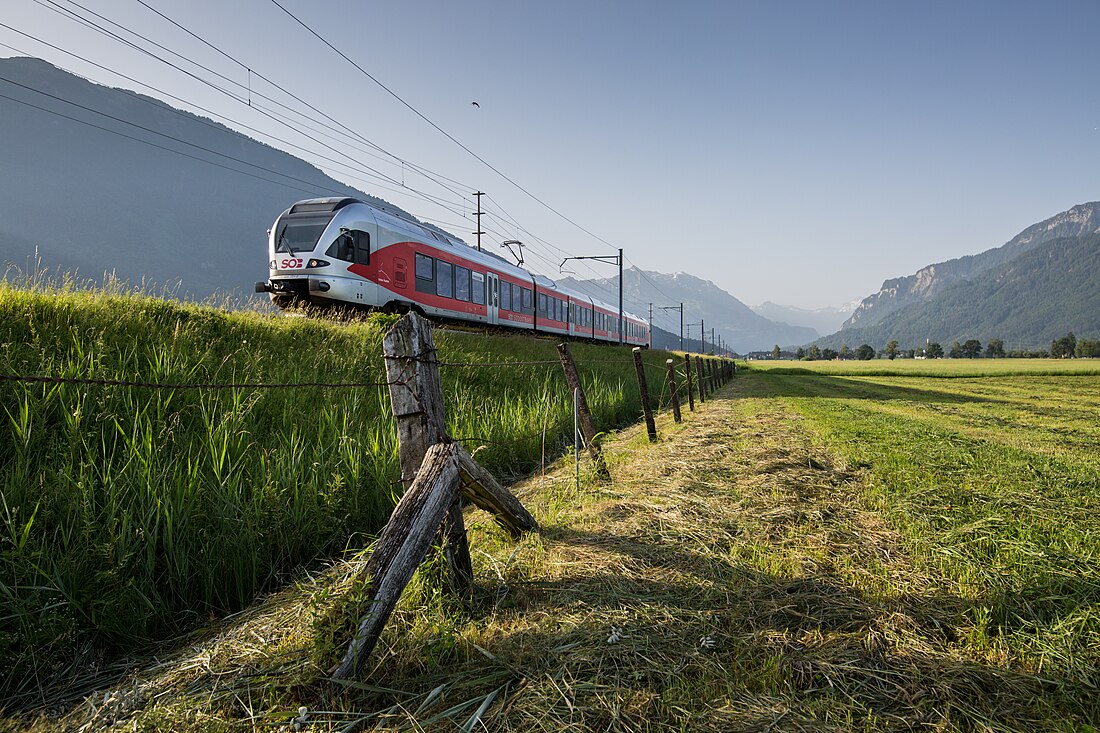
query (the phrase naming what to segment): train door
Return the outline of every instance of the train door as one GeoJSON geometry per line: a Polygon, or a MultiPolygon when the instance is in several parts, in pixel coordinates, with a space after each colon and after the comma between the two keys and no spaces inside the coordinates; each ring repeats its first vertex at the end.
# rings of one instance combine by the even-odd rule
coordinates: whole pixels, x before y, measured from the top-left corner
{"type": "Polygon", "coordinates": [[[487,322],[495,326],[499,321],[500,293],[500,277],[491,272],[486,272],[487,295],[486,299],[487,315],[487,322]]]}

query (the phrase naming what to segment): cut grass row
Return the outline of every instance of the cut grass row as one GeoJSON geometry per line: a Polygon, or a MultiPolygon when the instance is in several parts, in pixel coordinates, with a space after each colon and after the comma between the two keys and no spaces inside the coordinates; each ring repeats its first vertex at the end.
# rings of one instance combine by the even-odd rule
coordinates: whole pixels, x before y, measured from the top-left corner
{"type": "MultiPolygon", "coordinates": [[[[78,674],[92,660],[188,629],[203,621],[244,607],[261,590],[277,586],[293,568],[367,544],[395,502],[396,444],[386,387],[190,390],[3,382],[0,386],[0,675],[0,689],[14,696],[22,689],[48,687],[52,677],[78,674]]],[[[0,373],[170,383],[384,383],[381,345],[386,318],[347,323],[246,313],[233,314],[136,295],[22,289],[0,283],[0,373]]],[[[478,459],[506,480],[529,473],[565,448],[573,413],[558,366],[446,367],[442,373],[451,434],[480,449],[478,459]]],[[[578,345],[574,348],[597,424],[610,429],[638,419],[638,391],[629,354],[614,348],[578,345]]],[[[438,332],[439,359],[450,362],[556,361],[553,341],[438,332]]],[[[658,398],[661,382],[651,378],[653,397],[658,398]]]]}
{"type": "Polygon", "coordinates": [[[941,603],[964,609],[965,649],[985,661],[1068,680],[1077,691],[1100,687],[1100,573],[1096,562],[1100,549],[1100,428],[1094,418],[1100,408],[1100,379],[1079,375],[943,379],[932,377],[838,377],[824,374],[792,375],[764,371],[756,385],[779,398],[807,420],[819,444],[838,454],[848,465],[866,470],[871,479],[866,494],[883,517],[901,533],[918,566],[940,578],[941,603]]]}

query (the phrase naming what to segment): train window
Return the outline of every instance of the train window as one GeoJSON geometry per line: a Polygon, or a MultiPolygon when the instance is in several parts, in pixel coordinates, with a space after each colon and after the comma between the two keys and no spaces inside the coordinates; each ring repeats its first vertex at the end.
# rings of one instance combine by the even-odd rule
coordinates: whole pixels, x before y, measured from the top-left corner
{"type": "Polygon", "coordinates": [[[345,261],[352,261],[354,256],[354,245],[352,237],[346,233],[341,235],[329,245],[325,252],[326,256],[345,261]]]}
{"type": "Polygon", "coordinates": [[[355,262],[358,264],[369,264],[370,260],[370,238],[368,233],[359,231],[352,232],[355,242],[355,262]]]}
{"type": "Polygon", "coordinates": [[[443,297],[453,297],[453,264],[440,260],[437,264],[436,294],[443,297]]]}
{"type": "Polygon", "coordinates": [[[472,272],[471,299],[474,304],[484,305],[486,302],[486,292],[485,277],[484,273],[472,272]]]}
{"type": "Polygon", "coordinates": [[[331,218],[331,215],[323,218],[305,218],[285,220],[277,233],[275,251],[294,254],[313,251],[331,218]]]}
{"type": "Polygon", "coordinates": [[[565,321],[565,316],[564,307],[565,303],[560,299],[555,299],[556,303],[556,320],[560,322],[565,321]]]}
{"type": "Polygon", "coordinates": [[[415,257],[416,278],[426,280],[430,280],[434,279],[434,258],[417,253],[415,257]]]}
{"type": "Polygon", "coordinates": [[[469,269],[459,266],[455,266],[455,281],[454,296],[457,300],[470,301],[470,277],[471,273],[469,269]]]}
{"type": "Polygon", "coordinates": [[[531,289],[526,288],[522,288],[522,306],[525,312],[530,312],[533,307],[533,294],[531,289]]]}
{"type": "Polygon", "coordinates": [[[501,292],[500,303],[499,305],[500,309],[511,311],[512,309],[512,285],[502,280],[500,284],[501,292]]]}
{"type": "Polygon", "coordinates": [[[415,287],[418,292],[431,293],[435,292],[434,279],[434,268],[435,260],[431,257],[417,253],[415,256],[415,287]]]}
{"type": "Polygon", "coordinates": [[[547,299],[545,293],[540,293],[538,296],[538,313],[544,316],[547,312],[547,299]]]}

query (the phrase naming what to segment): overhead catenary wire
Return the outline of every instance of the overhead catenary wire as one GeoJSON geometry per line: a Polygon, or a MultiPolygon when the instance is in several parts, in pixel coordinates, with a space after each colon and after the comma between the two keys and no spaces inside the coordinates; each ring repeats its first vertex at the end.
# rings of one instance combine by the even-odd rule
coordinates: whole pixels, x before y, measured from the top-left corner
{"type": "Polygon", "coordinates": [[[326,46],[341,57],[419,117],[487,167],[544,207],[582,231],[610,247],[617,248],[612,243],[590,231],[549,204],[497,168],[447,132],[339,49],[294,14],[277,0],[270,1],[326,46]]]}
{"type": "MultiPolygon", "coordinates": [[[[442,207],[453,213],[466,219],[466,213],[455,208],[460,204],[456,201],[450,201],[405,185],[393,178],[369,166],[365,166],[347,154],[315,139],[310,138],[315,142],[352,161],[350,165],[339,161],[268,133],[262,133],[255,128],[233,119],[206,109],[188,101],[97,63],[86,58],[70,54],[86,62],[111,73],[116,74],[134,83],[149,87],[161,94],[178,100],[205,111],[209,114],[223,118],[232,124],[265,136],[280,143],[306,152],[312,156],[318,157],[342,169],[361,170],[366,174],[394,184],[399,188],[390,188],[373,181],[369,182],[371,186],[401,194],[407,194],[442,207]]],[[[388,151],[362,136],[299,97],[242,61],[211,43],[198,34],[144,2],[137,0],[145,7],[165,20],[238,65],[243,69],[247,69],[250,77],[254,74],[285,94],[337,125],[344,130],[341,134],[360,140],[406,166],[460,196],[463,207],[470,202],[463,193],[443,183],[439,179],[453,182],[459,185],[464,185],[454,180],[430,171],[424,167],[406,160],[388,151]]],[[[144,54],[148,55],[197,80],[240,103],[249,103],[241,95],[203,78],[156,54],[146,49],[93,21],[81,16],[69,8],[63,8],[54,0],[50,0],[48,5],[42,0],[35,0],[40,4],[71,19],[108,36],[144,54]]],[[[73,0],[65,0],[70,4],[81,10],[145,41],[162,50],[186,61],[224,81],[226,83],[244,89],[246,85],[197,62],[127,27],[100,14],[73,0]]],[[[570,254],[565,250],[556,246],[536,236],[523,226],[512,216],[504,212],[504,216],[498,217],[505,221],[510,220],[511,224],[517,226],[526,233],[529,242],[533,239],[554,250],[561,254],[570,254]]],[[[284,118],[278,118],[275,110],[267,109],[253,101],[250,105],[253,109],[259,108],[266,116],[286,126],[298,134],[305,134],[297,125],[304,124],[299,122],[291,123],[284,118]]],[[[574,287],[593,298],[601,300],[608,300],[609,296],[592,292],[590,286],[574,283],[574,287]]],[[[281,103],[269,96],[250,89],[250,94],[254,94],[257,98],[265,99],[281,106],[281,103]]],[[[553,269],[554,264],[549,257],[538,257],[544,262],[548,269],[553,269]]],[[[302,113],[297,110],[289,110],[295,114],[309,120],[309,116],[302,113]]],[[[330,125],[322,123],[325,129],[336,132],[341,132],[330,125]]],[[[251,167],[256,167],[252,163],[238,159],[236,161],[251,167]]],[[[643,304],[632,300],[632,308],[638,308],[643,304]]],[[[588,264],[584,265],[588,271],[596,274],[593,268],[588,264]]],[[[349,175],[341,169],[340,174],[343,178],[349,175]]],[[[264,169],[277,175],[283,175],[278,172],[264,169]]],[[[323,187],[326,190],[336,192],[330,187],[323,187]]],[[[18,33],[22,33],[8,26],[4,26],[18,33]]],[[[47,43],[52,47],[58,50],[65,51],[47,43]]],[[[180,113],[168,106],[167,109],[180,113]]],[[[35,39],[42,43],[46,43],[40,39],[35,39]]],[[[651,285],[658,289],[650,280],[651,285]]],[[[203,120],[204,124],[211,124],[203,120]]],[[[316,185],[312,181],[309,185],[316,185]]],[[[180,141],[186,144],[191,144],[184,141],[180,141]]]]}
{"type": "MultiPolygon", "coordinates": [[[[293,122],[256,103],[249,104],[245,98],[196,74],[165,58],[144,48],[95,22],[82,17],[68,8],[63,8],[54,0],[34,0],[40,5],[77,21],[137,51],[157,60],[226,96],[263,114],[273,121],[282,125],[362,167],[372,172],[367,174],[401,187],[394,192],[408,191],[420,198],[431,202],[429,195],[404,185],[400,181],[356,160],[342,151],[305,134],[296,125],[301,123],[293,122]]],[[[72,0],[65,0],[70,4],[176,57],[184,60],[228,83],[244,89],[244,85],[157,42],[72,0]]],[[[281,104],[269,96],[253,93],[276,104],[281,104]]],[[[308,119],[306,115],[283,105],[284,108],[308,119]]]]}

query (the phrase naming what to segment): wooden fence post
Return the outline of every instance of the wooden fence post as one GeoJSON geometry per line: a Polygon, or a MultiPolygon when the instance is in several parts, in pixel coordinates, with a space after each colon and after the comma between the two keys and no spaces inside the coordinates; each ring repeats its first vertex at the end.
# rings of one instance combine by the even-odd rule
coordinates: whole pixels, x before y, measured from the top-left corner
{"type": "Polygon", "coordinates": [[[451,572],[448,584],[454,592],[467,596],[472,586],[472,572],[461,507],[461,496],[493,514],[495,520],[515,537],[526,531],[538,531],[538,524],[517,499],[472,458],[470,454],[446,435],[441,388],[429,322],[412,312],[398,321],[384,339],[386,366],[394,415],[397,423],[402,474],[405,491],[384,528],[362,574],[370,578],[366,600],[360,606],[366,611],[341,662],[329,672],[338,679],[354,676],[373,649],[402,592],[430,548],[433,537],[442,537],[451,572]],[[419,453],[421,461],[410,477],[409,466],[419,453]]]}
{"type": "Polygon", "coordinates": [[[578,396],[578,415],[582,433],[592,459],[595,465],[597,474],[601,480],[610,480],[610,474],[602,455],[595,428],[575,363],[568,344],[563,342],[557,345],[559,356],[571,394],[576,389],[578,396]]]}
{"type": "Polygon", "coordinates": [[[690,355],[685,353],[684,358],[685,372],[689,410],[693,412],[695,408],[694,402],[693,389],[692,367],[691,362],[690,355]]]}
{"type": "Polygon", "coordinates": [[[675,375],[674,359],[667,359],[666,363],[668,375],[668,380],[673,413],[675,422],[680,423],[682,419],[675,375]]]}
{"type": "Polygon", "coordinates": [[[705,404],[706,400],[706,383],[704,377],[703,359],[702,356],[697,356],[695,360],[696,372],[698,383],[700,402],[705,404]]]}
{"type": "Polygon", "coordinates": [[[715,367],[715,363],[713,359],[707,359],[708,373],[710,381],[712,395],[720,387],[718,380],[715,367]]]}
{"type": "Polygon", "coordinates": [[[636,369],[640,390],[640,396],[650,442],[656,442],[657,435],[650,402],[646,378],[642,361],[640,347],[633,347],[633,358],[636,369]]]}
{"type": "MultiPolygon", "coordinates": [[[[445,439],[445,418],[442,391],[430,321],[411,311],[396,323],[384,338],[383,344],[392,408],[397,425],[402,482],[407,490],[421,465],[428,448],[445,439]]],[[[449,584],[457,595],[466,599],[472,588],[472,567],[462,514],[460,497],[456,494],[447,516],[441,539],[449,567],[449,584]]]]}

